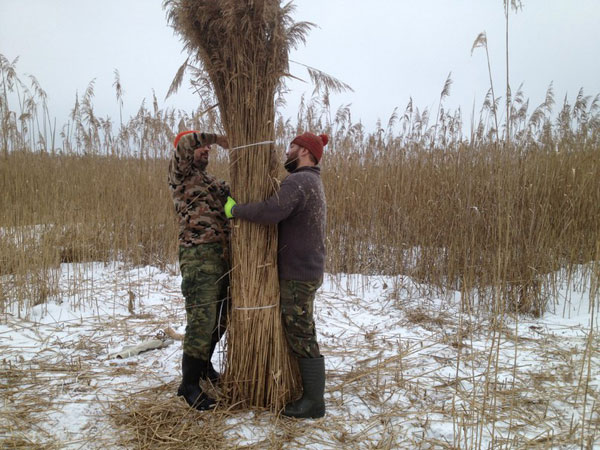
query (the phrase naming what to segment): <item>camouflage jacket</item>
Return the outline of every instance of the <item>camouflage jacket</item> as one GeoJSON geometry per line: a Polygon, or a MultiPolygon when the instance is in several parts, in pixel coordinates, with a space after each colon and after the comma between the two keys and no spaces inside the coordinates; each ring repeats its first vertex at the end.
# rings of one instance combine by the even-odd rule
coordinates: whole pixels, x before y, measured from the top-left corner
{"type": "Polygon", "coordinates": [[[216,135],[205,133],[194,132],[181,137],[172,155],[169,166],[168,181],[179,223],[179,245],[186,247],[207,243],[221,243],[226,254],[229,243],[229,224],[224,212],[224,205],[231,190],[227,183],[216,179],[205,171],[198,168],[194,165],[194,150],[199,146],[216,143],[216,135]]]}

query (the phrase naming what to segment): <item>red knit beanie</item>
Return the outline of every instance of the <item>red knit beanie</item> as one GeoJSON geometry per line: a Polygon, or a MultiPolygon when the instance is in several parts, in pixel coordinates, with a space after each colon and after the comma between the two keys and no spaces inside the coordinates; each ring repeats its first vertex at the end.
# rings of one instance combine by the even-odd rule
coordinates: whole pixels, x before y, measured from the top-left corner
{"type": "Polygon", "coordinates": [[[328,137],[325,133],[318,136],[314,134],[309,132],[305,132],[294,139],[291,143],[306,148],[313,155],[318,163],[322,156],[323,152],[323,148],[328,142],[328,137]]]}

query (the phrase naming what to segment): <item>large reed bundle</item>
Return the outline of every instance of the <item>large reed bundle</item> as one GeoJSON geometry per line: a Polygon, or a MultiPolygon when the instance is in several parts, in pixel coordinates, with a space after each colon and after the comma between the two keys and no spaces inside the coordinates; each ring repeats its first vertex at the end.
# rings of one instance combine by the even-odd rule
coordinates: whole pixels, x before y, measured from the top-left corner
{"type": "MultiPolygon", "coordinates": [[[[282,7],[278,0],[173,0],[165,2],[170,22],[183,38],[190,53],[195,54],[207,73],[219,103],[221,120],[232,148],[274,140],[275,94],[288,68],[289,47],[302,40],[310,24],[292,22],[289,15],[292,9],[290,4],[282,7]]],[[[225,383],[231,403],[251,406],[267,406],[278,410],[296,390],[296,372],[289,355],[280,320],[276,228],[236,222],[232,237],[232,267],[231,280],[232,310],[230,315],[225,383]]],[[[276,160],[273,145],[262,144],[230,151],[230,171],[233,197],[239,202],[263,200],[275,192],[276,160]]]]}

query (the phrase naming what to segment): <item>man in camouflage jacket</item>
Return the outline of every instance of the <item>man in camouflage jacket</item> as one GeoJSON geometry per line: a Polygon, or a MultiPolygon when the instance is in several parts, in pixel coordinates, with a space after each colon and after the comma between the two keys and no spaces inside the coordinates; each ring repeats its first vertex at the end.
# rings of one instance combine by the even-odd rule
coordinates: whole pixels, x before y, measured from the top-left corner
{"type": "Polygon", "coordinates": [[[229,280],[228,276],[229,266],[228,254],[229,240],[229,224],[222,208],[230,192],[229,186],[223,181],[219,181],[206,172],[210,147],[214,143],[224,148],[228,148],[227,137],[193,131],[178,133],[174,143],[174,150],[169,166],[168,181],[179,223],[179,258],[182,281],[181,289],[185,299],[187,323],[183,346],[182,369],[182,381],[178,391],[178,396],[183,396],[189,405],[201,410],[211,409],[216,402],[200,389],[199,380],[207,378],[215,382],[219,375],[212,366],[211,359],[215,347],[225,330],[226,323],[229,280]]]}

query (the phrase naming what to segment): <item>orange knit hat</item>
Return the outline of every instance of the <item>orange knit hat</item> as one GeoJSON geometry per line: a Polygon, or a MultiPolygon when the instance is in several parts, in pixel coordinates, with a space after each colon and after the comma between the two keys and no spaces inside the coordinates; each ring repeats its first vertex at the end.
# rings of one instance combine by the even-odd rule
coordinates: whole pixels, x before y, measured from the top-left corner
{"type": "Polygon", "coordinates": [[[174,141],[174,146],[176,149],[179,141],[184,135],[196,132],[195,130],[190,130],[192,131],[186,131],[178,133],[174,141]]]}

